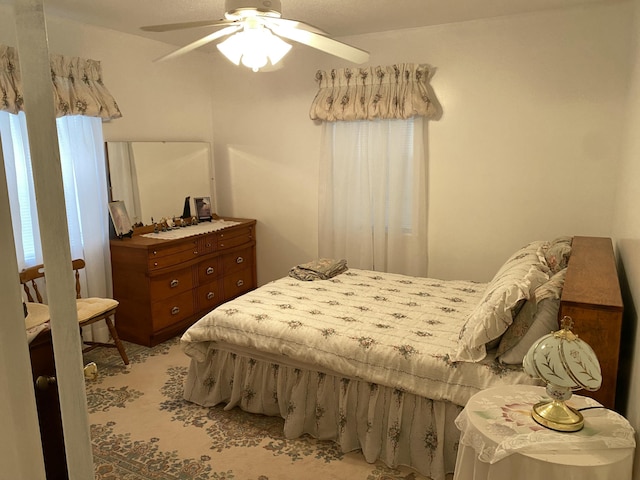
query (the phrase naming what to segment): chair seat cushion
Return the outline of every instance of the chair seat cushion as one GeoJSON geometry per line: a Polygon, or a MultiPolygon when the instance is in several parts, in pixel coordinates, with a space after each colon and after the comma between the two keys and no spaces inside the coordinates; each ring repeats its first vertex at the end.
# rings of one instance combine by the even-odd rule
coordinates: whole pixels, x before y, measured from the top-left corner
{"type": "Polygon", "coordinates": [[[28,315],[25,318],[25,327],[27,330],[45,323],[50,320],[49,309],[47,305],[33,302],[26,302],[28,315]]]}
{"type": "Polygon", "coordinates": [[[78,321],[82,322],[111,310],[119,305],[119,302],[113,299],[105,298],[83,298],[77,299],[78,321]]]}
{"type": "MultiPolygon", "coordinates": [[[[82,322],[104,313],[118,306],[119,302],[113,299],[105,298],[82,298],[76,300],[77,304],[78,321],[82,322]]],[[[26,302],[28,314],[25,320],[25,328],[29,329],[45,323],[50,320],[49,308],[46,304],[42,304],[33,302],[26,302]]]]}

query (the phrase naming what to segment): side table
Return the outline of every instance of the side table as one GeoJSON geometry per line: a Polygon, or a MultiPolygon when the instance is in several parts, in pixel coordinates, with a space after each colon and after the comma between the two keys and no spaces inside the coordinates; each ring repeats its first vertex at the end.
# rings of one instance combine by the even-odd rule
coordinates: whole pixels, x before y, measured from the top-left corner
{"type": "MultiPolygon", "coordinates": [[[[557,432],[541,426],[531,419],[531,406],[547,396],[544,387],[516,385],[491,388],[480,392],[472,397],[455,422],[461,434],[454,476],[454,480],[509,480],[513,479],[576,480],[631,480],[635,445],[634,430],[626,419],[615,412],[601,408],[583,410],[586,425],[581,431],[571,433],[557,432]]],[[[575,395],[568,402],[573,408],[580,409],[601,405],[591,398],[575,395]]]]}

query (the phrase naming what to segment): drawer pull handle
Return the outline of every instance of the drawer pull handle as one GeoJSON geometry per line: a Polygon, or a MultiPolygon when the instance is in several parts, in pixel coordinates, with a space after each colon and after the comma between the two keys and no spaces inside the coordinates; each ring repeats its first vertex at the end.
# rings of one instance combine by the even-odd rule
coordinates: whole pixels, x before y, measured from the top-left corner
{"type": "Polygon", "coordinates": [[[174,315],[178,314],[180,310],[181,309],[177,306],[174,306],[171,310],[171,314],[174,315]]]}
{"type": "Polygon", "coordinates": [[[174,288],[178,286],[179,284],[179,280],[175,279],[172,279],[170,283],[170,288],[174,288]]]}
{"type": "Polygon", "coordinates": [[[243,257],[241,256],[240,256],[236,258],[236,263],[239,264],[243,263],[244,261],[243,257]]]}
{"type": "Polygon", "coordinates": [[[198,251],[196,250],[194,251],[193,252],[194,255],[198,255],[198,251]]]}
{"type": "Polygon", "coordinates": [[[239,287],[242,287],[244,285],[244,281],[242,280],[238,280],[236,284],[238,288],[239,287]]]}
{"type": "Polygon", "coordinates": [[[224,248],[225,246],[225,244],[223,243],[221,243],[219,244],[221,248],[224,248]]]}
{"type": "Polygon", "coordinates": [[[208,248],[210,248],[212,244],[211,243],[207,243],[206,246],[208,248]]]}
{"type": "Polygon", "coordinates": [[[208,292],[206,298],[208,299],[206,300],[210,300],[213,299],[215,295],[214,292],[208,292]]]}
{"type": "Polygon", "coordinates": [[[157,255],[157,251],[155,249],[153,252],[153,255],[157,255]]]}
{"type": "Polygon", "coordinates": [[[158,265],[158,263],[156,262],[154,262],[154,266],[157,267],[158,265]]]}
{"type": "Polygon", "coordinates": [[[214,273],[214,271],[215,271],[213,267],[209,266],[206,270],[206,275],[210,275],[214,273]]]}

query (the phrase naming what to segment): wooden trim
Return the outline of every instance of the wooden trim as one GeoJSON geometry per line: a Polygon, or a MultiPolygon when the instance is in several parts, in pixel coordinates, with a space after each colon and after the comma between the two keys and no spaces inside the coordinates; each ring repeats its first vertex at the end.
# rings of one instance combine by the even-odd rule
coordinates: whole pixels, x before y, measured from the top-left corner
{"type": "MultiPolygon", "coordinates": [[[[24,322],[13,231],[10,224],[0,229],[0,302],[3,306],[2,323],[0,330],[0,409],[3,419],[3,425],[0,431],[0,462],[3,478],[45,480],[45,471],[31,370],[31,366],[24,322]]],[[[0,218],[10,219],[11,217],[2,148],[2,139],[0,139],[0,218]]]]}
{"type": "Polygon", "coordinates": [[[51,327],[65,443],[65,447],[69,478],[89,480],[94,478],[93,462],[84,381],[80,333],[78,328],[69,239],[56,125],[53,93],[51,83],[50,63],[43,0],[15,0],[15,13],[17,40],[23,86],[24,101],[40,229],[43,257],[48,279],[46,286],[51,319],[51,327]]]}

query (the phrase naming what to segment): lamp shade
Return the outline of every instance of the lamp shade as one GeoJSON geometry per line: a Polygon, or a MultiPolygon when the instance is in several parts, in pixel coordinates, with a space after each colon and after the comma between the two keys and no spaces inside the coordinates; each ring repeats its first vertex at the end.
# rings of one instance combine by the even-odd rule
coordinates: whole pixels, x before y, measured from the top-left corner
{"type": "Polygon", "coordinates": [[[567,319],[571,317],[564,317],[562,329],[541,337],[529,350],[523,361],[523,369],[532,377],[539,378],[548,383],[573,390],[585,389],[591,391],[599,390],[602,382],[602,376],[599,362],[595,353],[590,346],[571,331],[567,319]]]}
{"type": "Polygon", "coordinates": [[[230,61],[237,65],[241,63],[254,71],[266,66],[269,61],[273,66],[280,61],[291,49],[291,45],[285,42],[275,35],[261,24],[247,19],[243,30],[234,34],[224,41],[218,44],[217,47],[230,61]]]}
{"type": "Polygon", "coordinates": [[[599,362],[595,353],[590,346],[571,331],[573,320],[569,317],[563,317],[561,329],[544,336],[534,343],[525,356],[523,362],[523,370],[532,377],[542,379],[547,385],[547,393],[551,399],[534,405],[532,412],[533,419],[542,425],[555,430],[564,431],[577,431],[583,427],[584,421],[581,413],[564,404],[571,396],[572,391],[582,389],[594,391],[600,388],[602,381],[602,376],[599,362]]]}

